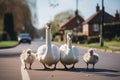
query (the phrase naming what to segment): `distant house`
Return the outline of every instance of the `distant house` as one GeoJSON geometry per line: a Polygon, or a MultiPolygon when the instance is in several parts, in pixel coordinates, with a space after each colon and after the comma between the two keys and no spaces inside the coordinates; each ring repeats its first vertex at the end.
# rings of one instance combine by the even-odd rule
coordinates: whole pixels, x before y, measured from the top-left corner
{"type": "Polygon", "coordinates": [[[61,25],[60,26],[60,30],[65,30],[63,31],[68,30],[75,30],[76,29],[78,31],[82,31],[82,22],[85,20],[80,16],[78,15],[78,11],[76,11],[75,14],[76,15],[74,15],[67,20],[61,25]]]}
{"type": "MultiPolygon", "coordinates": [[[[101,21],[102,17],[101,19],[102,14],[102,10],[99,9],[99,5],[97,3],[96,9],[96,13],[91,16],[81,24],[83,25],[82,28],[83,26],[82,31],[82,33],[88,36],[94,36],[99,37],[101,28],[101,21]]],[[[103,12],[104,18],[104,23],[110,23],[114,21],[114,17],[106,12],[105,11],[103,12]]]]}
{"type": "Polygon", "coordinates": [[[78,12],[76,9],[75,15],[74,15],[67,20],[61,25],[60,26],[60,31],[61,35],[60,36],[61,40],[66,40],[62,38],[65,38],[66,33],[70,31],[77,33],[75,36],[76,39],[73,41],[77,42],[76,41],[81,43],[81,41],[86,42],[86,41],[89,42],[95,41],[95,42],[99,40],[99,36],[101,31],[102,13],[103,13],[104,19],[104,27],[102,28],[103,32],[103,37],[110,38],[112,38],[116,36],[120,36],[120,18],[118,10],[116,10],[115,17],[111,15],[104,10],[104,12],[101,10],[100,9],[99,5],[97,4],[96,8],[96,12],[91,16],[88,19],[84,20],[80,15],[79,17],[78,12]],[[78,33],[79,31],[80,33],[80,34],[78,33]]]}
{"type": "Polygon", "coordinates": [[[79,17],[78,10],[76,10],[74,15],[67,20],[62,24],[59,26],[60,30],[60,33],[64,34],[60,37],[64,40],[66,39],[64,39],[66,35],[66,34],[68,31],[75,32],[82,32],[82,23],[84,20],[80,15],[79,17]],[[64,36],[63,37],[63,35],[64,35],[64,36]]]}

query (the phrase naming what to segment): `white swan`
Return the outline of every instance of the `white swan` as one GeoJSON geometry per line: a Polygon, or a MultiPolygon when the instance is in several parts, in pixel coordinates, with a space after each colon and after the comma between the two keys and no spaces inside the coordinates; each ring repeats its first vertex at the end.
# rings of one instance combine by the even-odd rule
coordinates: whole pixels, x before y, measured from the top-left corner
{"type": "Polygon", "coordinates": [[[52,66],[54,63],[54,66],[55,64],[54,69],[56,69],[56,65],[58,62],[60,58],[59,49],[56,45],[51,44],[51,28],[50,24],[47,24],[46,27],[46,44],[39,47],[37,51],[37,59],[43,64],[45,69],[47,69],[47,66],[52,66]]]}
{"type": "Polygon", "coordinates": [[[90,63],[91,64],[93,65],[93,70],[95,65],[99,60],[99,55],[96,53],[95,53],[93,49],[89,49],[87,53],[84,54],[83,59],[87,65],[87,70],[90,63]]]}
{"type": "Polygon", "coordinates": [[[69,65],[73,64],[74,65],[70,68],[74,68],[75,64],[79,61],[79,51],[77,47],[73,46],[72,45],[72,37],[73,39],[72,33],[68,33],[67,36],[67,44],[62,45],[59,49],[60,51],[60,60],[63,65],[64,65],[65,69],[68,69],[66,65],[69,65]]]}
{"type": "Polygon", "coordinates": [[[27,64],[31,65],[30,66],[29,69],[31,69],[31,66],[35,59],[35,55],[36,54],[32,53],[31,49],[27,49],[25,50],[24,50],[20,56],[20,58],[21,62],[25,69],[27,69],[26,63],[27,64]]]}

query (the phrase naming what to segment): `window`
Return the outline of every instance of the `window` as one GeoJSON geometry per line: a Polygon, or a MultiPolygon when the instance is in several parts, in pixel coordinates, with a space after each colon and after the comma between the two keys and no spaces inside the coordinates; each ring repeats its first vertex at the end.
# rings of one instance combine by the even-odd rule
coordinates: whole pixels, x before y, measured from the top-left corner
{"type": "Polygon", "coordinates": [[[83,31],[88,31],[88,24],[85,24],[83,27],[83,31]]]}
{"type": "Polygon", "coordinates": [[[93,31],[98,32],[99,30],[99,25],[98,24],[94,24],[93,29],[93,31]]]}

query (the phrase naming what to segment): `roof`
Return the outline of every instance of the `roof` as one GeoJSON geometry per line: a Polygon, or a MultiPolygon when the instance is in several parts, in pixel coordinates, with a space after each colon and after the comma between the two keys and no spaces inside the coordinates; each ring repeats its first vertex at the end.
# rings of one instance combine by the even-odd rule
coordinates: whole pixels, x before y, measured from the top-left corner
{"type": "Polygon", "coordinates": [[[61,30],[73,30],[73,28],[77,27],[85,20],[83,18],[78,15],[73,15],[73,16],[64,22],[60,27],[61,30]]]}
{"type": "MultiPolygon", "coordinates": [[[[93,23],[99,23],[100,25],[101,21],[102,10],[101,10],[97,12],[91,16],[81,24],[85,24],[90,23],[88,24],[93,23]]],[[[104,10],[104,21],[105,23],[109,23],[114,21],[114,17],[106,12],[104,10]]]]}

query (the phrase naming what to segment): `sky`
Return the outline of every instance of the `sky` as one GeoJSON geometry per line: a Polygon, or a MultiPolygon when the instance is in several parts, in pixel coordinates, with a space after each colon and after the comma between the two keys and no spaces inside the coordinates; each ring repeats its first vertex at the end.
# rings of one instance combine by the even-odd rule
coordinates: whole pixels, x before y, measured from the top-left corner
{"type": "MultiPolygon", "coordinates": [[[[71,10],[75,11],[76,9],[76,0],[36,0],[36,10],[35,8],[36,16],[37,16],[36,21],[37,25],[35,27],[38,29],[42,28],[42,26],[43,28],[45,24],[55,18],[54,17],[54,16],[59,13],[67,10],[71,10]],[[55,7],[51,6],[50,6],[50,4],[60,4],[55,7]]],[[[100,6],[102,6],[101,1],[103,0],[78,0],[78,9],[80,14],[82,14],[82,16],[85,20],[90,17],[90,16],[96,12],[96,6],[98,2],[99,5],[101,10],[102,7],[100,6]]],[[[118,10],[120,14],[120,0],[104,0],[104,3],[105,11],[114,16],[117,9],[118,10]]]]}

